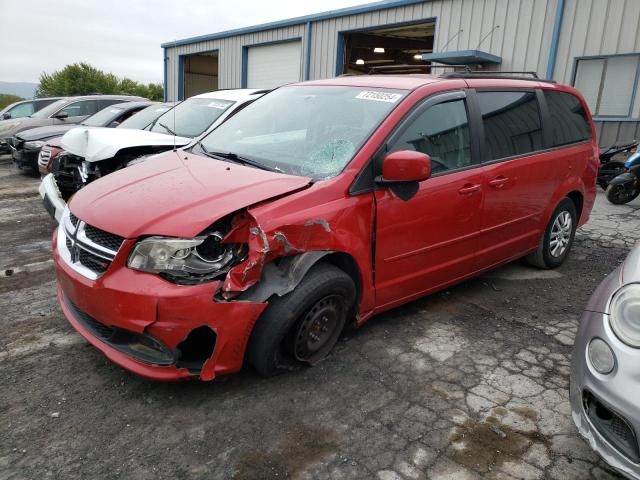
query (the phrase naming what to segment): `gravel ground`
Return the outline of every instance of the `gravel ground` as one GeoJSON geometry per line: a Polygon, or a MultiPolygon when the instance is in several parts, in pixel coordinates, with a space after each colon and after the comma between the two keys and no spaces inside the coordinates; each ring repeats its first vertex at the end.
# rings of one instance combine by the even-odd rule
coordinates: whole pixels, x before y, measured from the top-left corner
{"type": "Polygon", "coordinates": [[[42,207],[37,192],[38,180],[18,173],[6,157],[0,160],[0,391],[0,479],[163,479],[167,478],[246,479],[294,478],[307,479],[471,479],[475,478],[512,479],[594,479],[617,478],[578,436],[571,420],[568,398],[569,358],[580,312],[594,288],[624,257],[640,234],[637,218],[640,201],[621,207],[610,205],[600,195],[590,223],[578,233],[570,259],[556,271],[538,271],[518,262],[380,316],[342,338],[333,355],[319,366],[265,381],[249,370],[211,383],[160,384],[142,380],[113,365],[72,330],[59,310],[54,293],[54,276],[50,255],[50,237],[55,226],[42,207]]]}

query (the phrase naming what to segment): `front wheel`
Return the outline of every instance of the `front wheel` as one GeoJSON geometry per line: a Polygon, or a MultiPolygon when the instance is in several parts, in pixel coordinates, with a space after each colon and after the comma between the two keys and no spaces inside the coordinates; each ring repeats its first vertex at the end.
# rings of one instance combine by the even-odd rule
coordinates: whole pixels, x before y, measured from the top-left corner
{"type": "Polygon", "coordinates": [[[267,377],[287,371],[294,370],[305,364],[313,365],[326,357],[336,344],[355,303],[356,293],[354,282],[345,272],[330,264],[319,263],[312,267],[305,277],[293,291],[281,297],[275,296],[269,300],[269,305],[255,325],[247,347],[247,361],[261,375],[267,377]]]}
{"type": "Polygon", "coordinates": [[[564,198],[558,205],[551,216],[537,250],[525,258],[532,265],[544,269],[550,269],[560,266],[565,260],[568,255],[574,240],[575,232],[577,225],[577,215],[575,206],[572,200],[568,198],[564,198]]]}
{"type": "Polygon", "coordinates": [[[614,204],[618,205],[625,204],[635,199],[640,194],[640,190],[635,186],[630,189],[624,187],[626,186],[617,184],[619,185],[609,185],[606,190],[606,196],[607,200],[614,204]]]}

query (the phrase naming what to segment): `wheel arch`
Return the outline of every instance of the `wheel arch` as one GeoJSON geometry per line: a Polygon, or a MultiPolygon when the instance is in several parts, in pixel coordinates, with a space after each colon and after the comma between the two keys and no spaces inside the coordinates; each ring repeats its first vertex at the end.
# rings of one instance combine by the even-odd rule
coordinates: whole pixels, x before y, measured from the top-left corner
{"type": "Polygon", "coordinates": [[[352,279],[356,288],[356,301],[354,307],[354,313],[362,297],[362,287],[363,283],[362,274],[356,260],[347,252],[330,251],[308,251],[292,256],[282,257],[266,264],[263,269],[260,281],[237,297],[238,300],[258,302],[264,302],[275,295],[282,296],[292,291],[298,285],[313,266],[320,262],[331,264],[343,271],[352,279]]]}

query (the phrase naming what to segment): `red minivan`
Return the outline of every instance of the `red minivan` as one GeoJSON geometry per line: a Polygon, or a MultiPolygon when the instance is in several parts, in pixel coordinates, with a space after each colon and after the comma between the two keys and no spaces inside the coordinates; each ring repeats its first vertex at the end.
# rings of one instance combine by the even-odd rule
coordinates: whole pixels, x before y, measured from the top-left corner
{"type": "Polygon", "coordinates": [[[245,362],[266,376],[316,363],[328,355],[346,325],[360,325],[376,314],[524,256],[540,269],[559,266],[569,254],[576,228],[587,221],[594,202],[598,149],[588,108],[577,90],[550,82],[513,77],[454,73],[439,76],[423,75],[348,76],[285,86],[270,92],[188,147],[168,152],[94,182],[73,196],[53,240],[59,299],[64,314],[77,331],[115,363],[139,375],[158,380],[197,378],[204,380],[239,371],[245,362]]]}

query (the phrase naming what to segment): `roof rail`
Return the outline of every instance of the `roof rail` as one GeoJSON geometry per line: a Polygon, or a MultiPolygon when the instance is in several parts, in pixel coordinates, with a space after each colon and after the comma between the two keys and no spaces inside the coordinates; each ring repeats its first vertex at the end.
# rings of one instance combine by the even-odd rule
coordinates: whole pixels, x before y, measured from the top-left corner
{"type": "Polygon", "coordinates": [[[475,78],[498,79],[528,79],[527,76],[532,80],[549,83],[557,83],[553,80],[540,79],[535,71],[477,71],[455,72],[445,73],[441,75],[444,78],[475,78]]]}
{"type": "Polygon", "coordinates": [[[414,73],[418,72],[425,73],[430,73],[431,69],[438,68],[461,68],[465,70],[465,72],[471,72],[471,71],[468,65],[414,65],[406,64],[404,65],[397,65],[377,66],[371,67],[367,73],[369,75],[380,73],[387,73],[391,72],[396,73],[414,73]]]}

